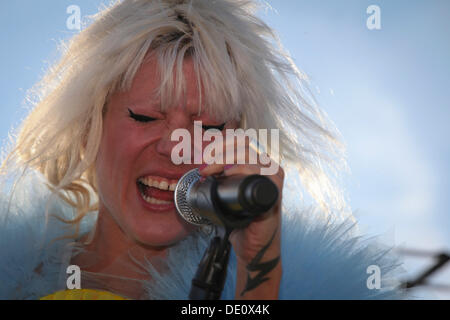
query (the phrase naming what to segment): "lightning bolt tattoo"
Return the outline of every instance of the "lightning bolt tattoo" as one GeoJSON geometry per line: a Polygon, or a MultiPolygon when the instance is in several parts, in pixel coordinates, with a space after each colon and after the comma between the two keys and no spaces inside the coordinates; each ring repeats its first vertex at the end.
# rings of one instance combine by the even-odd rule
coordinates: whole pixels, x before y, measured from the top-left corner
{"type": "Polygon", "coordinates": [[[252,290],[256,288],[261,284],[270,279],[267,277],[263,277],[274,269],[277,265],[279,263],[280,257],[275,258],[267,262],[262,263],[260,262],[265,253],[272,243],[275,237],[278,227],[274,233],[269,242],[260,250],[247,267],[247,269],[249,272],[246,286],[241,295],[242,296],[247,292],[252,290]],[[253,277],[250,276],[250,272],[254,272],[258,271],[260,272],[253,277]]]}

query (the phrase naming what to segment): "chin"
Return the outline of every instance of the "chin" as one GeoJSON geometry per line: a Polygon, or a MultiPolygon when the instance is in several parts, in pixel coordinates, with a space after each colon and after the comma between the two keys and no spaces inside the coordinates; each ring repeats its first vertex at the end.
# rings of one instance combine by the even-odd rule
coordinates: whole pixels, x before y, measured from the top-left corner
{"type": "Polygon", "coordinates": [[[178,243],[187,237],[191,233],[184,232],[183,233],[171,234],[167,234],[163,236],[159,235],[153,235],[145,234],[138,238],[139,242],[146,246],[157,247],[169,247],[174,245],[178,243]]]}
{"type": "Polygon", "coordinates": [[[155,219],[148,224],[137,221],[134,225],[132,232],[134,238],[140,243],[147,246],[156,247],[164,247],[171,246],[183,240],[195,231],[195,227],[176,220],[169,223],[165,221],[159,221],[156,216],[155,219]]]}

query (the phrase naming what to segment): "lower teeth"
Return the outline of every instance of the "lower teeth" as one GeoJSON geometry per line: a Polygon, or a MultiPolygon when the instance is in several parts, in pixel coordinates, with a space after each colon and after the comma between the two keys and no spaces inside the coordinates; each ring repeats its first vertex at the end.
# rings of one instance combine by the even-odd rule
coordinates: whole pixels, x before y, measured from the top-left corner
{"type": "Polygon", "coordinates": [[[170,204],[173,202],[167,201],[156,199],[152,197],[147,196],[141,192],[141,194],[144,200],[149,203],[152,204],[170,204]]]}

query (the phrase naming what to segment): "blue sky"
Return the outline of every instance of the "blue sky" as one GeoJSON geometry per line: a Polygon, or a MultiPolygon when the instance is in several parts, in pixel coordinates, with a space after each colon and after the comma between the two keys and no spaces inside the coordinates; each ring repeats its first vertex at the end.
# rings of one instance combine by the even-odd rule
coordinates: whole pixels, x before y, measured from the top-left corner
{"type": "MultiPolygon", "coordinates": [[[[447,140],[450,130],[447,123],[450,112],[448,85],[450,81],[450,19],[450,2],[446,0],[415,1],[351,0],[344,1],[326,0],[269,1],[274,10],[259,15],[277,31],[284,45],[300,68],[308,74],[319,102],[339,128],[347,144],[352,175],[347,178],[347,191],[356,214],[366,232],[386,235],[398,245],[429,250],[445,249],[450,252],[449,180],[450,149],[447,140]],[[367,7],[374,4],[381,8],[381,30],[370,30],[366,27],[367,7]]],[[[0,80],[2,99],[0,103],[0,138],[3,143],[12,125],[17,125],[26,113],[22,107],[26,92],[42,75],[48,62],[57,58],[56,44],[61,39],[66,39],[75,33],[66,28],[68,5],[79,5],[83,16],[95,13],[100,1],[15,0],[0,2],[0,36],[3,47],[0,53],[0,66],[5,75],[0,80]]],[[[406,265],[412,274],[425,266],[426,260],[408,260],[406,265]]],[[[450,268],[433,278],[434,282],[450,284],[450,268]]],[[[428,291],[421,294],[450,298],[450,292],[428,291]]]]}

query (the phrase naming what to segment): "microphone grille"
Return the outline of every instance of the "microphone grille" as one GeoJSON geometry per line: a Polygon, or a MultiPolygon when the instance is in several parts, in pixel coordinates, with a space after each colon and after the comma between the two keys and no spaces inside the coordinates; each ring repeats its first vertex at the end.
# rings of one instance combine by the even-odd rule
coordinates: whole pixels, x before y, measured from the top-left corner
{"type": "Polygon", "coordinates": [[[177,210],[179,214],[183,219],[192,224],[200,226],[209,225],[212,223],[208,220],[195,213],[193,208],[188,201],[188,196],[191,188],[194,184],[200,180],[201,176],[198,169],[193,169],[185,174],[178,182],[174,192],[175,204],[177,210]]]}

